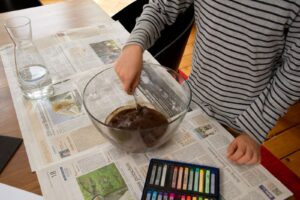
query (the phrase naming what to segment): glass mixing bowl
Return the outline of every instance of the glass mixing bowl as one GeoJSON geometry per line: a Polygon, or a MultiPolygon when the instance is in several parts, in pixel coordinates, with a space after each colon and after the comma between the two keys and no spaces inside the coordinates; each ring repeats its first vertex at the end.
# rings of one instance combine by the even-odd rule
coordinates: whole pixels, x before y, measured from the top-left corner
{"type": "Polygon", "coordinates": [[[122,84],[113,68],[108,68],[97,74],[89,80],[83,91],[83,104],[89,116],[93,123],[102,135],[110,141],[114,145],[128,152],[143,152],[151,150],[160,146],[170,139],[177,129],[187,112],[191,101],[191,90],[189,85],[182,76],[173,70],[154,64],[144,63],[139,84],[135,91],[134,95],[128,95],[123,89],[122,84]],[[109,124],[109,120],[118,113],[123,110],[136,108],[136,101],[140,107],[145,106],[155,110],[165,116],[167,123],[152,127],[143,128],[143,125],[138,128],[118,128],[109,124]]]}

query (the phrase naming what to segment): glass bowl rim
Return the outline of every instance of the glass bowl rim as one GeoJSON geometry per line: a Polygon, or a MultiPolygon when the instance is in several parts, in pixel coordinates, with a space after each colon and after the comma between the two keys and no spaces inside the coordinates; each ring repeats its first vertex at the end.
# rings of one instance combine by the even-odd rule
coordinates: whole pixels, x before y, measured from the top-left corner
{"type": "Polygon", "coordinates": [[[122,131],[137,131],[141,130],[146,131],[150,131],[150,130],[162,127],[168,126],[180,118],[180,117],[188,112],[190,104],[191,104],[192,96],[192,91],[189,82],[179,73],[172,69],[158,64],[148,63],[143,63],[143,67],[145,64],[161,68],[163,68],[168,71],[170,71],[174,73],[178,76],[182,78],[186,84],[189,91],[188,99],[189,99],[186,107],[184,111],[180,112],[177,117],[173,119],[166,124],[164,124],[150,128],[138,129],[134,129],[118,128],[107,124],[97,119],[89,110],[86,104],[85,97],[85,95],[87,88],[92,81],[100,74],[105,72],[106,71],[110,70],[114,70],[114,67],[112,66],[109,67],[104,69],[97,73],[91,78],[89,80],[86,84],[83,91],[82,95],[83,99],[83,104],[85,109],[89,116],[99,123],[108,128],[111,128],[115,130],[122,131]]]}

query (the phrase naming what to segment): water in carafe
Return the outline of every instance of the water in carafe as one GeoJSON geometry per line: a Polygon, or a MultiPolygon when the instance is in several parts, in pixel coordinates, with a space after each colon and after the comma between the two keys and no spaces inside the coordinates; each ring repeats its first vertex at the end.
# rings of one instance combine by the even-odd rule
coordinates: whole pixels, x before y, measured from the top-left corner
{"type": "Polygon", "coordinates": [[[20,69],[18,73],[20,86],[24,94],[31,99],[38,99],[45,96],[49,96],[52,92],[52,82],[48,71],[46,67],[39,64],[25,66],[21,69],[20,69]]]}

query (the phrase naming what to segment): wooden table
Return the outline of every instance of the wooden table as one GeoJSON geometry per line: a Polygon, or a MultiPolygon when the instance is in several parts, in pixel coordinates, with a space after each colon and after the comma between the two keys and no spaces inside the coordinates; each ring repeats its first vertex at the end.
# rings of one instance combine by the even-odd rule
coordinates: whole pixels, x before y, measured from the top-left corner
{"type": "MultiPolygon", "coordinates": [[[[32,22],[33,36],[34,39],[40,38],[64,30],[91,25],[98,24],[103,20],[109,19],[108,15],[93,2],[88,0],[75,0],[71,1],[68,1],[61,3],[44,6],[23,10],[0,14],[0,45],[12,42],[11,41],[2,24],[4,24],[5,20],[11,17],[18,16],[26,16],[30,18],[32,22]]],[[[0,175],[0,182],[7,184],[29,191],[39,194],[41,194],[41,190],[35,173],[32,173],[29,164],[24,145],[23,143],[4,170],[0,175]]],[[[0,60],[0,135],[6,135],[10,136],[21,137],[21,135],[17,119],[7,81],[5,75],[1,58],[0,60]]]]}

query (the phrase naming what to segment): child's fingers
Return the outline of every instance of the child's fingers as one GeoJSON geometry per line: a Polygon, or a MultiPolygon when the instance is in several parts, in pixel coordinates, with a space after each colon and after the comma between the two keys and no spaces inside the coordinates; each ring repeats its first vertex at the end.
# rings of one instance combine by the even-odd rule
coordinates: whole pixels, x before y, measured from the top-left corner
{"type": "Polygon", "coordinates": [[[235,139],[234,141],[230,143],[227,149],[227,157],[229,157],[234,153],[237,148],[237,144],[235,139]]]}
{"type": "Polygon", "coordinates": [[[254,157],[255,157],[254,153],[250,148],[246,148],[246,152],[245,153],[242,157],[235,161],[239,164],[246,164],[252,160],[253,158],[254,157]]]}

